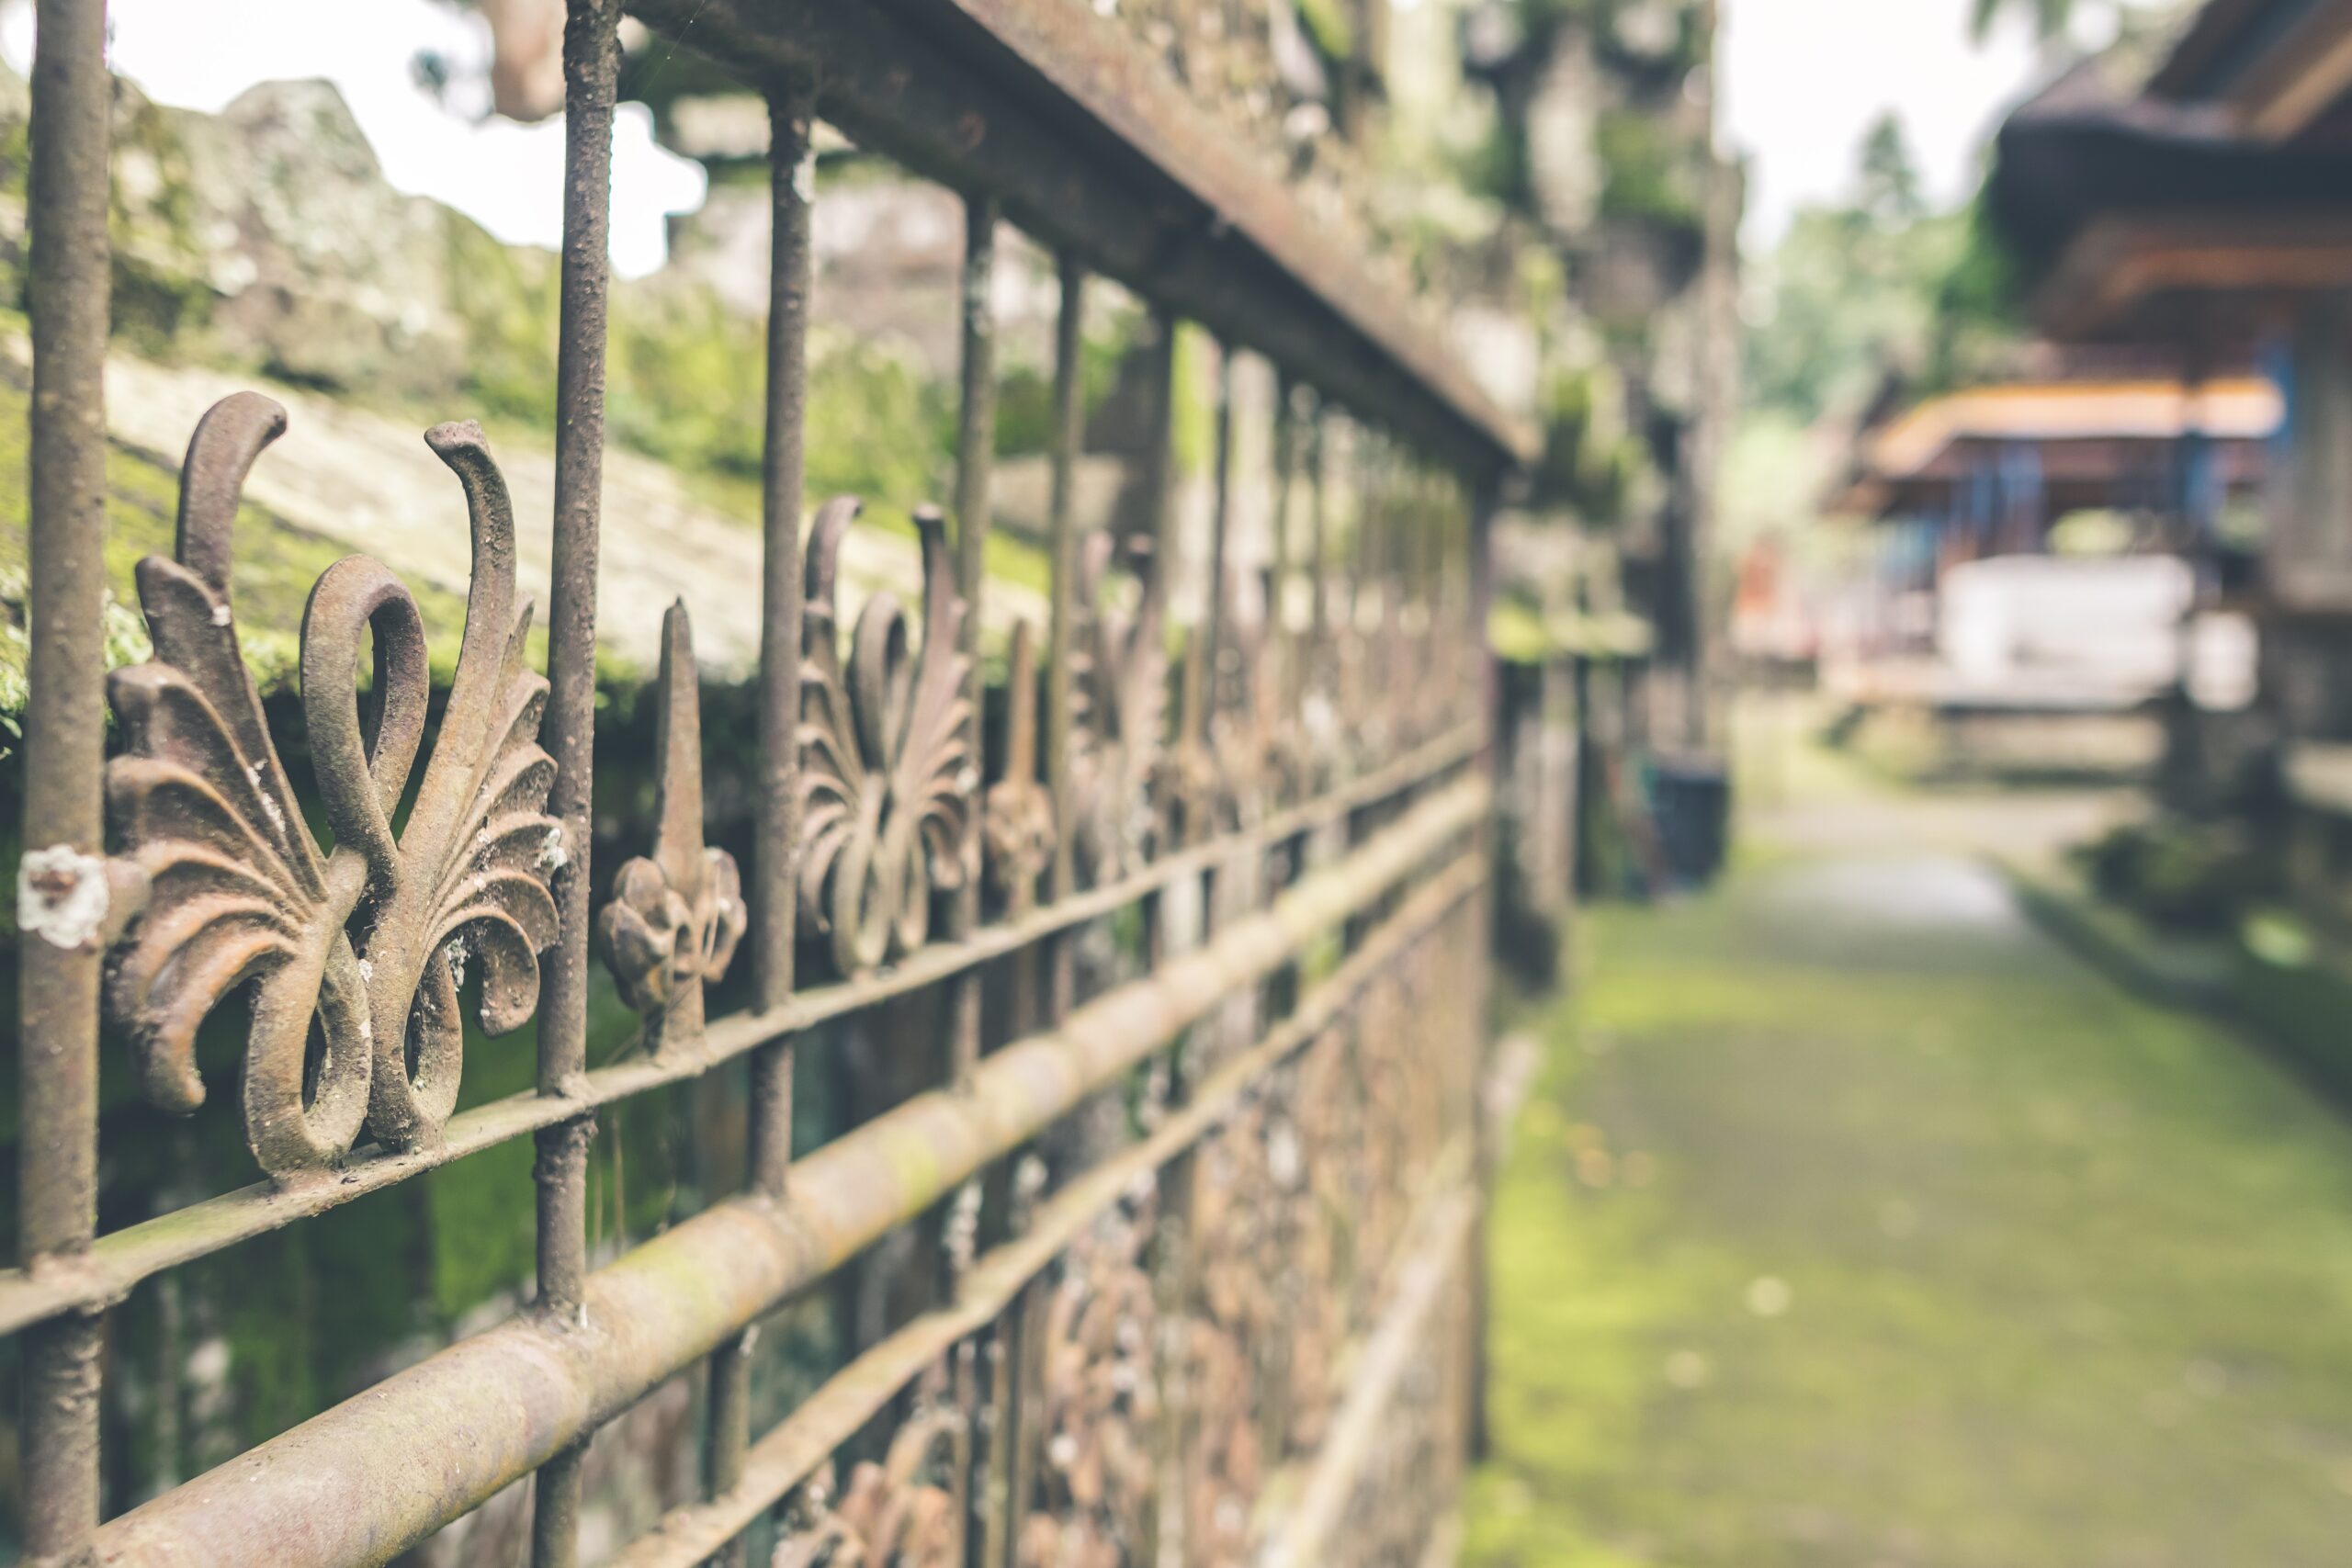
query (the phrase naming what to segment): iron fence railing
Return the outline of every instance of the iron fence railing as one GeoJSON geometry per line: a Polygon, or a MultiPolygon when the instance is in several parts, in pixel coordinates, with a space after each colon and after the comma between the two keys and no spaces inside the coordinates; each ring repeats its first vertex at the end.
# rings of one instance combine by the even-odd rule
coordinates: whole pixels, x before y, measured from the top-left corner
{"type": "Polygon", "coordinates": [[[474,565],[462,650],[435,721],[416,604],[383,567],[354,556],[320,579],[303,625],[300,687],[312,781],[291,776],[241,659],[230,574],[239,488],[286,418],[255,393],[217,404],[189,443],[175,555],[139,569],[153,660],[102,676],[107,98],[102,0],[40,0],[32,131],[32,628],[22,924],[21,1268],[0,1274],[0,1326],[23,1345],[23,1549],[34,1562],[352,1564],[387,1562],[528,1477],[534,1563],[580,1562],[582,1458],[597,1433],[668,1379],[700,1376],[702,1496],[606,1555],[631,1564],[741,1561],[754,1538],[782,1563],[1407,1563],[1431,1552],[1475,1416],[1476,1111],[1486,994],[1486,515],[1523,443],[1352,256],[1241,162],[1106,23],[1064,0],[646,1],[644,18],[736,68],[772,105],[773,231],[755,853],[746,867],[705,842],[695,648],[686,607],[669,613],[660,677],[658,829],[645,857],[589,865],[608,175],[620,6],[572,0],[564,47],[569,117],[552,593],[545,679],[527,667],[505,487],[478,428],[428,432],[467,503],[474,565]],[[144,1282],[471,1154],[528,1136],[536,1144],[537,1281],[529,1306],[156,1497],[108,1510],[98,1449],[105,1314],[144,1282]],[[834,564],[856,502],[802,509],[812,126],[818,111],[967,197],[956,513],[921,513],[922,602],[837,603],[834,564]],[[993,698],[978,662],[994,378],[988,292],[1000,217],[1014,218],[1060,254],[1049,624],[1017,629],[993,698]],[[1278,362],[1272,561],[1254,575],[1230,557],[1232,400],[1218,408],[1216,505],[1198,624],[1170,627],[1174,337],[1180,313],[1278,362]],[[589,1247],[586,1169],[600,1112],[748,1060],[747,1187],[601,1264],[589,1247]],[[1074,516],[1082,297],[1094,268],[1136,287],[1158,310],[1149,539],[1081,538],[1074,516]],[[103,1039],[163,1109],[241,1121],[259,1181],[98,1235],[98,1055],[103,1039]],[[782,1421],[753,1438],[749,1387],[758,1324],[895,1235],[936,1256],[917,1299],[782,1421]],[[850,1018],[899,1030],[888,1048],[940,1065],[935,1082],[815,1149],[792,1147],[793,1046],[815,1025],[850,1018]],[[1326,529],[1323,426],[1341,405],[1383,437],[1347,563],[1326,529]],[[537,1017],[536,1089],[458,1110],[468,1012],[493,1034],[537,1017]],[[636,1050],[592,1068],[584,1046],[592,950],[645,1021],[636,1050]],[[1090,986],[1076,960],[1080,932],[1136,914],[1139,962],[1090,986]],[[198,1070],[198,1025],[251,1008],[235,1092],[198,1070]],[[749,1010],[706,1020],[704,988],[739,962],[754,976],[749,1010]],[[1107,1094],[1125,1098],[1124,1136],[1049,1140],[1107,1094]],[[1010,989],[1010,1022],[983,1023],[988,976],[1010,989]],[[914,1034],[888,1003],[935,998],[914,1034]]]}

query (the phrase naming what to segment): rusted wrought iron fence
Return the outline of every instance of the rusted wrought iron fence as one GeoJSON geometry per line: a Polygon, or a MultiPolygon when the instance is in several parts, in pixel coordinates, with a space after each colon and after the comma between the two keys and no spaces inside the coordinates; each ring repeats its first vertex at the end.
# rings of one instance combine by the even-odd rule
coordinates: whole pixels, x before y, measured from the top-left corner
{"type": "Polygon", "coordinates": [[[314,836],[243,664],[229,578],[239,488],[286,418],[254,393],[219,403],[189,442],[175,556],[139,569],[155,658],[101,678],[107,89],[102,0],[40,0],[32,126],[32,652],[23,913],[22,1267],[0,1276],[0,1325],[22,1343],[24,1549],[35,1562],[354,1564],[385,1562],[526,1480],[535,1563],[579,1562],[582,1457],[596,1434],[667,1379],[700,1376],[702,1495],[607,1555],[636,1565],[741,1560],[754,1540],[780,1563],[1410,1563],[1432,1553],[1475,1416],[1489,691],[1482,644],[1487,507],[1523,445],[1362,266],[1221,145],[1114,29],[1065,0],[647,0],[644,19],[737,70],[772,103],[774,206],[756,853],[747,867],[705,843],[692,622],[671,611],[661,670],[659,829],[642,859],[588,864],[608,173],[619,6],[573,0],[564,49],[569,111],[554,577],[546,677],[526,667],[510,505],[478,428],[431,430],[471,526],[474,575],[454,683],[428,725],[426,646],[408,590],[363,556],[322,577],[302,626],[302,710],[326,834],[314,836]],[[534,1139],[538,1260],[531,1304],[202,1475],[104,1518],[98,1428],[106,1312],[143,1282],[495,1145],[534,1139]],[[878,593],[846,617],[834,567],[857,502],[801,501],[812,122],[817,113],[967,196],[962,433],[953,521],[922,513],[922,604],[878,593]],[[984,691],[978,652],[993,395],[988,288],[999,220],[1013,219],[1061,255],[1050,622],[1014,632],[1001,690],[984,691]],[[1233,408],[1220,404],[1216,517],[1196,624],[1169,626],[1173,333],[1182,315],[1280,365],[1272,563],[1248,574],[1228,556],[1233,408]],[[747,1187],[609,1260],[591,1256],[585,1169],[601,1111],[745,1058],[751,1064],[747,1187]],[[1081,300],[1097,269],[1140,291],[1159,311],[1154,539],[1080,537],[1073,517],[1081,300]],[[148,1221],[96,1234],[101,1042],[163,1108],[241,1122],[261,1179],[148,1221]],[[929,1284],[779,1424],[750,1430],[756,1325],[895,1235],[936,1259],[929,1284]],[[817,1148],[791,1147],[795,1040],[922,995],[938,1025],[882,1039],[938,1079],[817,1148]],[[537,1091],[458,1110],[468,1014],[494,1034],[537,1015],[537,1091]],[[1327,534],[1321,429],[1338,406],[1381,436],[1347,563],[1327,534]],[[638,1049],[591,1069],[582,1044],[592,954],[645,1020],[638,1049]],[[198,1073],[197,1026],[251,1010],[235,1085],[198,1073]],[[1080,934],[1138,915],[1137,956],[1122,973],[1081,974],[1080,934]],[[755,977],[750,1010],[706,1019],[704,987],[738,963],[755,977]],[[1108,1102],[1114,1134],[1069,1130],[1108,1102]],[[1012,998],[984,1028],[985,983],[1012,998]]]}

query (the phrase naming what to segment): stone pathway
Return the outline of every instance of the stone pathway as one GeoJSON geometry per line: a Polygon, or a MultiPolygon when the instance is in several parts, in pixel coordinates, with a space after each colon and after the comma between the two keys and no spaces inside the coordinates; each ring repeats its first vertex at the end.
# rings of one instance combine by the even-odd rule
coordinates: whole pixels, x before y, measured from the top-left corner
{"type": "MultiPolygon", "coordinates": [[[[2150,1009],[2052,947],[1973,854],[1949,848],[1953,822],[1998,829],[1998,801],[1954,809],[1856,796],[1845,804],[1862,849],[1819,830],[1825,807],[1806,807],[1719,893],[1679,906],[1591,915],[1578,953],[1582,994],[1534,1021],[1545,1059],[1497,1195],[1494,1458],[1473,1489],[1465,1562],[1478,1568],[2335,1568],[2352,1560],[2352,1125],[2251,1046],[2203,1021],[2150,1009]]],[[[2016,823],[2075,819],[2045,800],[2016,823]]]]}

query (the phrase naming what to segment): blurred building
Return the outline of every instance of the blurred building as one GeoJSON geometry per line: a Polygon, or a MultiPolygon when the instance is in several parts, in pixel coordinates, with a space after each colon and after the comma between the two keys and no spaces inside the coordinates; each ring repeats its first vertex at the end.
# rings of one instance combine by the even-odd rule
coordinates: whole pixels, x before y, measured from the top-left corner
{"type": "MultiPolygon", "coordinates": [[[[2240,581],[2200,570],[2204,606],[2241,610],[2253,619],[2261,649],[2258,695],[2248,714],[2183,712],[2166,782],[2176,802],[2208,808],[2257,797],[2268,779],[2319,775],[2318,760],[2352,751],[2352,6],[2338,0],[2211,0],[2168,27],[2083,62],[2014,113],[2000,132],[1987,193],[1988,211],[2018,255],[2036,327],[2061,343],[2132,345],[2170,353],[2188,387],[2201,389],[2223,366],[2255,363],[2273,383],[2282,409],[2280,430],[2266,449],[2255,568],[2240,581]]],[[[2199,427],[2183,439],[2207,443],[2218,433],[2199,427]]]]}

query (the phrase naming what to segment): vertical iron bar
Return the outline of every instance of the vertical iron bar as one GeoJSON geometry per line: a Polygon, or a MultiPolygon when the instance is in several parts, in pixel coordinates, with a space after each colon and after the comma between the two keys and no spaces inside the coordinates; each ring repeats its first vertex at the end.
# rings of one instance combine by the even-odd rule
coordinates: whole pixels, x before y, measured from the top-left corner
{"type": "MultiPolygon", "coordinates": [[[[1177,573],[1181,558],[1177,549],[1176,460],[1173,439],[1180,320],[1165,306],[1153,307],[1155,340],[1148,372],[1151,423],[1147,438],[1145,476],[1149,549],[1154,568],[1147,579],[1145,624],[1167,626],[1166,606],[1171,580],[1177,573]]],[[[1159,968],[1167,952],[1162,889],[1146,895],[1140,901],[1145,964],[1153,970],[1159,968]]],[[[1175,733],[1152,739],[1180,752],[1193,737],[1180,716],[1175,733]]],[[[1197,626],[1188,655],[1197,651],[1197,626]]],[[[1144,656],[1158,660],[1159,650],[1152,649],[1144,656]]]]}
{"type": "MultiPolygon", "coordinates": [[[[808,82],[795,80],[774,88],[769,98],[772,225],[763,499],[763,558],[759,739],[761,754],[754,871],[757,896],[753,960],[756,1003],[763,1011],[783,1006],[792,991],[797,867],[799,671],[802,656],[803,583],[800,529],[803,508],[806,355],[810,286],[810,225],[814,197],[814,91],[808,82]]],[[[750,1381],[756,1325],[721,1345],[710,1357],[705,1481],[708,1495],[722,1495],[739,1483],[749,1440],[750,1381]]],[[[788,1039],[759,1047],[750,1060],[749,1185],[756,1194],[781,1195],[791,1157],[793,1046],[788,1039]]],[[[739,1538],[711,1560],[724,1568],[743,1562],[747,1543],[739,1538]]]]}
{"type": "MultiPolygon", "coordinates": [[[[707,1495],[716,1497],[732,1489],[740,1481],[749,1438],[750,1377],[751,1354],[758,1335],[755,1325],[726,1342],[711,1355],[707,1408],[705,1480],[707,1495]]],[[[712,1564],[737,1565],[744,1562],[746,1544],[740,1537],[710,1560],[712,1564]]]]}
{"type": "MultiPolygon", "coordinates": [[[[1070,736],[1074,714],[1074,664],[1077,654],[1080,569],[1075,513],[1075,469],[1083,441],[1082,349],[1085,271],[1078,257],[1066,252],[1058,257],[1059,303],[1057,322],[1049,530],[1051,558],[1051,595],[1044,738],[1045,767],[1057,828],[1049,883],[1049,899],[1058,904],[1075,892],[1075,798],[1071,788],[1070,736]]],[[[1068,1010],[1074,991],[1073,941],[1066,931],[1052,937],[1046,955],[1048,1009],[1056,1021],[1068,1010]]]]}
{"type": "MultiPolygon", "coordinates": [[[[958,589],[966,606],[959,646],[967,660],[967,792],[971,802],[962,848],[963,877],[950,910],[949,938],[967,941],[978,926],[980,911],[985,688],[980,656],[996,411],[992,288],[998,209],[994,198],[984,194],[967,197],[965,264],[961,279],[960,395],[956,499],[958,589]]],[[[953,1351],[954,1394],[962,1420],[954,1490],[958,1534],[967,1561],[972,1540],[971,1442],[980,1416],[976,1344],[968,1339],[953,1351]]],[[[981,1054],[981,971],[970,967],[950,982],[950,1078],[957,1093],[970,1089],[981,1054]]],[[[958,1204],[950,1206],[947,1241],[952,1274],[951,1292],[958,1292],[970,1260],[971,1233],[959,1228],[958,1204]]],[[[978,1227],[979,1188],[967,1189],[974,1205],[968,1223],[978,1227]]],[[[1011,679],[1021,679],[1017,660],[1011,679]]]]}
{"type": "MultiPolygon", "coordinates": [[[[560,310],[548,747],[557,767],[549,810],[562,825],[568,853],[555,878],[561,937],[547,957],[538,1033],[537,1088],[544,1096],[577,1092],[584,1076],[590,916],[596,600],[609,270],[611,141],[619,60],[617,0],[570,0],[562,45],[566,111],[566,162],[560,310]]],[[[545,1129],[536,1135],[537,1306],[560,1322],[580,1315],[588,1261],[585,1190],[588,1149],[595,1125],[593,1114],[545,1129]]],[[[532,1561],[536,1568],[569,1568],[577,1562],[583,1442],[551,1459],[537,1474],[533,1495],[532,1561]]]]}
{"type": "Polygon", "coordinates": [[[1318,397],[1309,419],[1306,434],[1309,491],[1309,536],[1306,557],[1310,591],[1308,656],[1319,679],[1328,673],[1323,665],[1329,655],[1329,502],[1327,455],[1327,413],[1318,397]]]}
{"type": "MultiPolygon", "coordinates": [[[[784,1006],[793,987],[798,805],[797,737],[804,587],[801,564],[807,347],[810,288],[810,227],[814,196],[814,87],[796,81],[775,88],[771,96],[772,248],[767,354],[768,382],[763,483],[763,565],[760,725],[761,770],[755,870],[758,899],[754,975],[758,1005],[763,1011],[784,1006]]],[[[755,1190],[780,1193],[790,1157],[791,1058],[788,1042],[755,1052],[752,1061],[752,1179],[755,1190]]]]}
{"type": "MultiPolygon", "coordinates": [[[[100,778],[104,754],[103,667],[106,498],[103,369],[108,323],[109,243],[107,229],[110,85],[105,62],[106,13],[103,0],[40,0],[31,85],[29,299],[34,377],[30,420],[29,647],[20,908],[44,904],[59,919],[20,941],[20,1250],[33,1271],[85,1251],[95,1235],[98,1108],[96,1048],[105,896],[100,778]]],[[[84,1559],[99,1519],[99,1314],[76,1311],[27,1334],[22,1415],[25,1558],[35,1564],[84,1559]]]]}
{"type": "Polygon", "coordinates": [[[1301,668],[1288,615],[1290,577],[1295,566],[1292,536],[1299,434],[1295,405],[1295,389],[1287,371],[1277,370],[1272,442],[1273,488],[1266,612],[1270,645],[1284,682],[1280,711],[1295,725],[1303,691],[1301,668]]]}
{"type": "Polygon", "coordinates": [[[1153,312],[1156,338],[1148,369],[1151,426],[1148,434],[1145,458],[1150,546],[1158,569],[1151,573],[1148,591],[1164,609],[1170,581],[1177,563],[1176,457],[1173,441],[1179,320],[1169,309],[1155,306],[1153,312]]]}
{"type": "MultiPolygon", "coordinates": [[[[967,940],[978,924],[981,871],[980,790],[985,689],[979,660],[996,408],[991,296],[998,213],[995,199],[983,194],[967,199],[965,265],[961,280],[961,387],[956,493],[958,589],[966,606],[960,647],[967,661],[967,782],[974,807],[967,816],[962,849],[964,877],[953,902],[948,935],[953,940],[967,940]]],[[[959,1089],[968,1087],[980,1054],[980,976],[968,969],[953,983],[950,1077],[959,1089]]]]}
{"type": "Polygon", "coordinates": [[[1204,687],[1200,739],[1204,745],[1210,739],[1209,728],[1216,701],[1227,617],[1231,610],[1226,599],[1229,556],[1229,531],[1234,459],[1233,385],[1234,349],[1220,344],[1215,407],[1213,525],[1202,626],[1205,642],[1204,687]]]}

